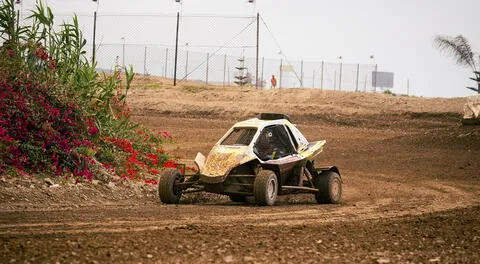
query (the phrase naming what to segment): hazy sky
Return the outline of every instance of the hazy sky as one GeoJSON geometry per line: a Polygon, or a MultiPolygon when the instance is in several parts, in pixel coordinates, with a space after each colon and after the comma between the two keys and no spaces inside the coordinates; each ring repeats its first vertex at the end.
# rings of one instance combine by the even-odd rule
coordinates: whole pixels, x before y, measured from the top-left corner
{"type": "MultiPolygon", "coordinates": [[[[374,55],[380,71],[393,71],[395,75],[395,87],[393,91],[399,93],[406,93],[406,83],[409,78],[411,93],[418,96],[439,97],[452,97],[474,95],[464,87],[475,85],[467,78],[473,76],[469,69],[455,65],[453,60],[441,54],[433,45],[433,39],[437,34],[456,35],[461,34],[468,38],[476,51],[480,51],[480,35],[478,31],[480,0],[257,0],[254,6],[246,0],[183,0],[181,6],[173,0],[99,0],[98,7],[100,12],[123,13],[157,13],[174,14],[181,9],[183,14],[218,14],[253,15],[258,11],[265,20],[281,46],[284,53],[292,60],[321,61],[338,62],[338,56],[343,56],[343,63],[372,63],[369,55],[374,55]]],[[[67,12],[90,13],[97,9],[97,3],[87,0],[47,0],[54,12],[67,12]]],[[[272,49],[262,50],[264,57],[275,58],[278,51],[274,46],[270,45],[272,49]]],[[[31,9],[34,0],[23,0],[23,9],[31,9]]]]}

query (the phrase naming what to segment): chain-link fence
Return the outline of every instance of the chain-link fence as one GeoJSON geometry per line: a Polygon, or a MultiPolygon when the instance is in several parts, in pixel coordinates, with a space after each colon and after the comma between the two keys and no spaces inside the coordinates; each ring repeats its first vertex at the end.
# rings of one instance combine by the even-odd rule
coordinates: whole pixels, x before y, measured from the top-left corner
{"type": "MultiPolygon", "coordinates": [[[[179,17],[176,77],[178,81],[194,81],[223,86],[240,85],[255,85],[258,79],[258,87],[270,87],[270,77],[275,74],[278,88],[297,88],[302,87],[349,91],[374,91],[375,65],[303,61],[291,61],[284,57],[276,59],[258,57],[258,65],[256,56],[257,46],[257,27],[263,25],[257,22],[257,17],[187,15],[179,17]]],[[[87,56],[96,60],[98,70],[108,72],[114,69],[132,65],[137,73],[173,79],[175,75],[175,56],[177,21],[177,15],[159,14],[77,14],[81,29],[87,42],[87,56]]],[[[64,21],[70,22],[72,15],[56,14],[56,24],[60,25],[64,21]]],[[[260,47],[264,49],[271,47],[260,47]]]]}

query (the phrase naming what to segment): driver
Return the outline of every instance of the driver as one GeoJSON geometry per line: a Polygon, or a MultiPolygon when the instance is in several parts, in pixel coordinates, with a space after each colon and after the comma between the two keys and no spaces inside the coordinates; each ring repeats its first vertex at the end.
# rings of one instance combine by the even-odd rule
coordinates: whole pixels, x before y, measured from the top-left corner
{"type": "Polygon", "coordinates": [[[262,133],[259,138],[257,146],[257,150],[263,160],[268,160],[280,158],[284,156],[285,155],[285,151],[280,147],[279,148],[279,143],[277,137],[274,133],[271,128],[266,128],[262,133]]]}

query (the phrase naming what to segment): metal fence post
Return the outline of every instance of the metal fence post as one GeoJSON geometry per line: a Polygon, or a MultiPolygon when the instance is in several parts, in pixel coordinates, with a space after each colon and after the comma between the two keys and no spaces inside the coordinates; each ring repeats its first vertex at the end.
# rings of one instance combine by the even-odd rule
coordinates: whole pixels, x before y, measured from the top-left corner
{"type": "Polygon", "coordinates": [[[323,89],[324,73],[324,62],[322,59],[321,66],[321,83],[320,87],[322,91],[323,89]]]}
{"type": "Polygon", "coordinates": [[[336,75],[337,73],[335,69],[334,71],[334,81],[333,86],[334,90],[333,88],[334,92],[336,89],[336,79],[337,79],[336,75]]]}
{"type": "Polygon", "coordinates": [[[304,64],[302,59],[301,62],[301,69],[300,84],[301,89],[303,86],[303,81],[304,75],[303,68],[304,64]]]}
{"type": "Polygon", "coordinates": [[[187,49],[186,53],[186,57],[185,68],[185,80],[189,80],[187,79],[188,75],[188,68],[189,56],[189,52],[187,49]]]}
{"type": "Polygon", "coordinates": [[[165,62],[164,77],[165,78],[167,78],[168,60],[168,48],[166,48],[165,62]]]}
{"type": "Polygon", "coordinates": [[[359,64],[357,64],[356,80],[356,87],[355,91],[358,92],[359,80],[359,64]]]}
{"type": "Polygon", "coordinates": [[[368,75],[368,73],[366,73],[365,76],[364,88],[364,92],[368,91],[367,90],[368,75]]]}
{"type": "Polygon", "coordinates": [[[206,69],[206,84],[208,85],[209,69],[209,53],[207,53],[206,69]]]}
{"type": "Polygon", "coordinates": [[[147,52],[147,46],[145,46],[144,51],[144,74],[145,76],[147,72],[146,68],[147,52]]]}
{"type": "Polygon", "coordinates": [[[225,87],[226,75],[226,68],[227,56],[225,53],[224,58],[224,62],[223,77],[223,87],[225,87]]]}
{"type": "Polygon", "coordinates": [[[122,53],[122,64],[123,70],[126,70],[125,59],[125,46],[126,46],[125,42],[125,38],[123,38],[122,53]]]}
{"type": "Polygon", "coordinates": [[[279,76],[279,88],[282,88],[282,71],[283,59],[281,59],[280,63],[280,67],[279,71],[280,69],[279,76]]]}
{"type": "Polygon", "coordinates": [[[340,65],[339,81],[339,91],[341,91],[342,81],[342,76],[343,62],[341,62],[340,65]]]}
{"type": "Polygon", "coordinates": [[[264,57],[262,57],[262,65],[261,74],[261,78],[260,83],[261,81],[261,86],[262,88],[264,87],[263,83],[264,85],[264,57]]]}
{"type": "Polygon", "coordinates": [[[410,92],[410,83],[408,78],[407,80],[407,96],[409,96],[410,92]]]}
{"type": "Polygon", "coordinates": [[[312,88],[315,88],[315,70],[313,70],[312,81],[312,88]]]}

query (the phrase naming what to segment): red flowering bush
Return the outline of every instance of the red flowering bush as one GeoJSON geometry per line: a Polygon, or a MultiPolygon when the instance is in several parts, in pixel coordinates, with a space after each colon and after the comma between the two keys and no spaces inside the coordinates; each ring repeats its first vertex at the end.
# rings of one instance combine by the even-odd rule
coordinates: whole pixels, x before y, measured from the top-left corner
{"type": "MultiPolygon", "coordinates": [[[[105,141],[113,143],[116,151],[123,151],[124,158],[118,167],[117,173],[124,179],[126,178],[133,179],[141,177],[142,172],[154,175],[158,174],[160,169],[170,162],[164,152],[161,148],[157,148],[155,143],[150,143],[150,146],[140,145],[133,143],[127,139],[121,139],[113,137],[109,138],[105,138],[105,141]]],[[[138,130],[137,134],[145,134],[145,130],[138,130]]],[[[147,139],[145,137],[143,142],[152,142],[147,139]]]]}
{"type": "Polygon", "coordinates": [[[83,120],[81,113],[76,106],[59,101],[40,86],[32,83],[28,79],[9,83],[0,79],[0,128],[0,174],[5,166],[9,165],[21,170],[25,169],[35,172],[48,172],[58,174],[66,171],[91,180],[92,174],[88,167],[89,157],[80,153],[80,149],[90,149],[94,152],[94,144],[88,134],[88,127],[83,120]]]}
{"type": "Polygon", "coordinates": [[[55,175],[72,175],[81,179],[92,180],[100,169],[112,175],[117,175],[125,179],[147,179],[147,183],[157,183],[149,175],[155,175],[164,165],[169,167],[168,157],[161,148],[163,141],[172,139],[168,133],[156,134],[130,122],[130,110],[126,103],[126,95],[134,75],[132,68],[126,71],[126,84],[122,84],[116,74],[109,76],[100,76],[95,70],[95,63],[90,63],[84,55],[85,42],[75,16],[72,24],[63,23],[57,32],[53,26],[54,17],[50,9],[39,3],[31,15],[32,25],[25,27],[18,26],[13,0],[0,0],[0,93],[0,175],[12,170],[55,175]]]}

